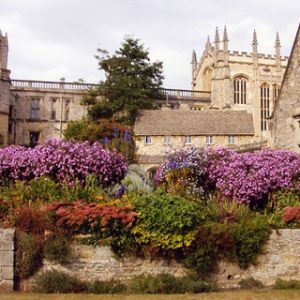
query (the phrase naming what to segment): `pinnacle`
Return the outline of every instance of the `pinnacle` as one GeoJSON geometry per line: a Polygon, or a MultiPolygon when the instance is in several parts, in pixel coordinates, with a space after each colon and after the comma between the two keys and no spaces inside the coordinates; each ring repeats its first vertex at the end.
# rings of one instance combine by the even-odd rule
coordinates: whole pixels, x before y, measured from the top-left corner
{"type": "Polygon", "coordinates": [[[256,32],[256,31],[254,28],[253,37],[252,45],[258,45],[257,37],[256,32]]]}

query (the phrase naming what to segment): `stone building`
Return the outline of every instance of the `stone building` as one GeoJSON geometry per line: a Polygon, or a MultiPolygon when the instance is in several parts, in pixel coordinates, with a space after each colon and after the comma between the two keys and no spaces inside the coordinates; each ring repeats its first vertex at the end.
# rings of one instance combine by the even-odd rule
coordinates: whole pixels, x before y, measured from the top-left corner
{"type": "MultiPolygon", "coordinates": [[[[162,141],[172,135],[172,148],[181,147],[185,138],[192,138],[191,145],[206,144],[206,140],[212,137],[214,145],[227,146],[229,136],[233,139],[236,147],[265,141],[269,139],[269,123],[268,119],[273,109],[278,94],[288,58],[281,56],[279,36],[276,35],[274,56],[258,53],[258,44],[256,33],[253,34],[252,53],[230,51],[228,35],[225,27],[222,41],[220,41],[218,30],[216,30],[215,39],[213,46],[208,39],[202,57],[198,60],[195,51],[192,56],[192,90],[162,89],[166,99],[157,101],[162,110],[150,112],[157,123],[153,125],[166,130],[152,136],[147,130],[143,132],[142,128],[149,128],[145,126],[140,127],[141,122],[148,122],[147,115],[137,121],[136,128],[140,128],[137,132],[138,153],[142,159],[148,156],[148,161],[162,155],[166,149],[162,141]],[[194,132],[167,133],[165,114],[173,117],[182,122],[171,125],[179,128],[183,124],[188,124],[194,128],[194,132]],[[237,131],[229,131],[230,125],[223,133],[217,128],[221,124],[236,122],[237,127],[251,121],[253,129],[248,135],[244,135],[237,131]],[[212,119],[216,127],[215,131],[208,131],[212,119]],[[153,141],[152,147],[147,144],[148,135],[153,141]],[[239,117],[245,115],[245,120],[239,117]]],[[[29,144],[34,145],[38,142],[42,142],[51,137],[60,137],[68,121],[79,119],[87,114],[84,108],[79,104],[87,89],[95,88],[95,84],[22,80],[11,79],[7,64],[8,58],[8,38],[0,33],[0,144],[29,144]]]]}
{"type": "Polygon", "coordinates": [[[275,104],[274,112],[271,119],[272,129],[272,147],[284,148],[298,152],[300,152],[300,79],[300,24],[298,29],[291,52],[287,68],[283,79],[282,86],[279,96],[275,104]]]}
{"type": "Polygon", "coordinates": [[[184,148],[194,146],[219,146],[235,148],[240,146],[253,144],[255,137],[252,115],[245,111],[241,111],[225,110],[227,111],[211,110],[196,111],[190,110],[145,110],[140,112],[135,123],[134,131],[136,136],[136,141],[137,151],[139,155],[139,162],[148,170],[161,163],[164,156],[169,152],[175,149],[184,148]]]}
{"type": "Polygon", "coordinates": [[[273,110],[274,104],[279,92],[284,72],[288,61],[288,57],[282,57],[280,51],[281,46],[278,33],[276,34],[275,43],[275,55],[258,53],[258,40],[255,30],[253,34],[252,47],[252,53],[233,51],[229,51],[229,41],[227,31],[225,26],[222,41],[220,41],[219,33],[217,28],[215,34],[215,39],[212,46],[208,37],[204,52],[198,62],[195,50],[192,55],[192,89],[197,90],[211,91],[211,107],[219,109],[245,110],[253,115],[253,119],[255,132],[255,136],[260,138],[260,140],[268,139],[270,135],[269,131],[268,118],[273,110]]]}

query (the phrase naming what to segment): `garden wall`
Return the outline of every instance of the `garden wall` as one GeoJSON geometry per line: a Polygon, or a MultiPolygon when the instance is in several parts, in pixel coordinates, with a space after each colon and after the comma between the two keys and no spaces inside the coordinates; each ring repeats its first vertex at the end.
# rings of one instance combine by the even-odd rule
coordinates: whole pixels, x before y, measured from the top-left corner
{"type": "Polygon", "coordinates": [[[13,291],[14,281],[14,236],[15,232],[14,229],[1,229],[0,227],[0,292],[7,291],[13,291]]]}
{"type": "MultiPolygon", "coordinates": [[[[85,280],[107,280],[112,278],[117,280],[126,281],[134,276],[146,273],[151,274],[168,273],[178,276],[183,276],[189,271],[174,261],[141,259],[133,257],[121,259],[117,259],[108,247],[95,247],[76,244],[72,246],[74,255],[71,263],[65,266],[62,266],[45,261],[43,267],[38,273],[52,269],[56,269],[61,270],[85,280]]],[[[282,229],[284,230],[273,231],[268,242],[265,247],[264,254],[259,257],[257,266],[252,266],[246,270],[241,270],[238,266],[225,262],[220,262],[218,272],[212,275],[212,279],[218,282],[220,287],[227,288],[239,287],[238,283],[243,279],[251,277],[262,282],[264,285],[269,286],[275,283],[276,279],[292,280],[290,279],[300,280],[300,229],[282,229]]],[[[1,229],[0,234],[0,288],[3,290],[11,290],[13,286],[13,242],[14,230],[1,229]]],[[[34,278],[21,284],[22,290],[29,290],[34,278]]]]}

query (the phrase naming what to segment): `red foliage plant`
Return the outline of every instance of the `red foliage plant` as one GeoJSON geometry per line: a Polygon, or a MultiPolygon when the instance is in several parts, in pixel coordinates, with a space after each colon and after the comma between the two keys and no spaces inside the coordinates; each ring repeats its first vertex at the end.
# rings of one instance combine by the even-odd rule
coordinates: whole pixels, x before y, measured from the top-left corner
{"type": "Polygon", "coordinates": [[[36,234],[40,234],[45,232],[44,231],[47,225],[47,223],[45,211],[38,209],[31,208],[27,207],[23,206],[25,207],[20,207],[15,209],[15,219],[14,221],[17,228],[24,232],[36,234]]]}
{"type": "Polygon", "coordinates": [[[300,224],[300,206],[295,206],[297,207],[286,207],[283,209],[282,220],[286,223],[296,222],[296,223],[300,224]]]}
{"type": "Polygon", "coordinates": [[[104,230],[108,227],[111,222],[118,221],[125,227],[129,229],[136,220],[137,214],[132,206],[125,206],[121,207],[113,206],[105,206],[94,203],[89,204],[79,201],[78,202],[66,203],[54,203],[49,205],[47,209],[53,217],[55,222],[55,225],[68,231],[73,233],[88,232],[99,229],[104,230]]]}

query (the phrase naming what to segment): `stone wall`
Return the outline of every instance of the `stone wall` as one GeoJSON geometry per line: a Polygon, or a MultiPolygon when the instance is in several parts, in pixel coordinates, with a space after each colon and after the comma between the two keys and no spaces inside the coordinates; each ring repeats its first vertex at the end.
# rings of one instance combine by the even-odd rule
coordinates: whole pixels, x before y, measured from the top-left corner
{"type": "MultiPolygon", "coordinates": [[[[174,261],[142,259],[135,257],[129,257],[121,259],[116,258],[113,252],[107,247],[96,247],[77,244],[73,244],[72,247],[73,258],[69,264],[63,266],[44,260],[44,266],[38,271],[37,275],[47,270],[55,269],[77,277],[84,280],[108,280],[113,279],[125,282],[138,275],[145,274],[155,275],[161,273],[167,273],[179,277],[189,274],[189,270],[178,263],[174,261]]],[[[223,261],[219,263],[217,272],[211,275],[211,279],[216,282],[222,288],[238,288],[240,280],[252,277],[262,282],[266,286],[270,286],[274,284],[277,279],[290,280],[300,280],[300,229],[281,229],[283,230],[273,231],[264,249],[264,253],[260,255],[256,266],[250,266],[247,270],[240,269],[237,265],[223,261]]],[[[13,283],[12,269],[13,259],[12,250],[13,230],[1,230],[0,237],[5,242],[1,242],[0,255],[0,261],[2,273],[0,271],[0,285],[8,290],[12,289],[13,283]]],[[[21,283],[21,290],[26,291],[31,289],[35,276],[30,279],[21,283]]]]}
{"type": "Polygon", "coordinates": [[[14,281],[14,229],[1,229],[0,227],[0,292],[6,291],[13,291],[14,281]]]}

